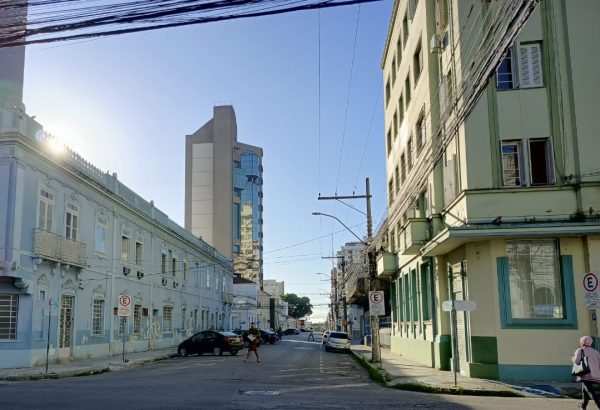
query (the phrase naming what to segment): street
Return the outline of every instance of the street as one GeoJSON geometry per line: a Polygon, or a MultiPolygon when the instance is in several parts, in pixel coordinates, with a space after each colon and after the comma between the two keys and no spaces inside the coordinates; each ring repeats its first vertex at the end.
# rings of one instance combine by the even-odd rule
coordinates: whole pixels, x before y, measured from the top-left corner
{"type": "Polygon", "coordinates": [[[369,378],[368,374],[349,354],[325,352],[319,342],[307,342],[305,333],[297,336],[287,336],[274,345],[260,346],[261,363],[257,363],[252,355],[248,363],[244,363],[245,351],[231,357],[227,352],[222,356],[205,355],[171,359],[141,367],[92,376],[38,381],[0,382],[0,408],[5,409],[258,409],[298,408],[315,409],[401,408],[506,409],[567,409],[576,407],[576,401],[562,399],[503,398],[435,395],[402,391],[380,386],[369,378]]]}

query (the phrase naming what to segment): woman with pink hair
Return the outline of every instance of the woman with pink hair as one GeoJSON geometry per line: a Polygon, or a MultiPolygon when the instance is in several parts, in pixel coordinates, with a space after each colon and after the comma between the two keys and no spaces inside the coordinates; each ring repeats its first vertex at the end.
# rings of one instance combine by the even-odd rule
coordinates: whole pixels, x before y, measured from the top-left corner
{"type": "Polygon", "coordinates": [[[579,409],[585,409],[591,398],[600,410],[600,400],[595,391],[594,390],[594,385],[600,382],[600,352],[591,347],[593,343],[593,339],[589,336],[584,336],[580,338],[580,347],[573,353],[572,362],[575,364],[581,364],[584,355],[586,357],[590,369],[589,373],[577,377],[577,380],[581,382],[582,390],[582,400],[579,404],[579,409]]]}

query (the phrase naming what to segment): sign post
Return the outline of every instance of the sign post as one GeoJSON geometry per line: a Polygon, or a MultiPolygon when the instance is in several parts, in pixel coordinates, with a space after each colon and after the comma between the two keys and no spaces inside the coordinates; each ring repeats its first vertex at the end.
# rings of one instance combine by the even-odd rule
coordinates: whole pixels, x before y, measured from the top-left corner
{"type": "MultiPolygon", "coordinates": [[[[379,290],[374,291],[369,291],[369,315],[373,318],[375,316],[374,320],[379,322],[379,316],[385,315],[384,292],[379,290]]],[[[379,342],[379,337],[373,338],[373,332],[376,331],[378,332],[379,326],[374,330],[372,325],[371,334],[371,341],[376,340],[376,343],[372,343],[372,349],[376,349],[377,353],[377,357],[379,357],[379,363],[381,366],[381,354],[379,342]]],[[[371,322],[373,323],[373,319],[371,322]]]]}
{"type": "Polygon", "coordinates": [[[120,319],[123,330],[123,350],[122,348],[123,359],[122,359],[124,363],[128,361],[125,358],[125,346],[126,328],[125,324],[127,319],[131,314],[131,296],[124,294],[119,295],[118,315],[120,319]]]}
{"type": "Polygon", "coordinates": [[[457,311],[472,311],[476,310],[477,306],[475,302],[467,300],[450,300],[442,302],[442,310],[451,312],[451,323],[453,336],[452,339],[452,346],[454,369],[454,385],[457,386],[457,374],[459,362],[458,354],[457,321],[457,311]]]}
{"type": "Polygon", "coordinates": [[[586,308],[592,310],[592,320],[595,324],[597,335],[599,331],[598,326],[598,322],[596,316],[596,309],[600,309],[600,277],[599,273],[595,272],[589,272],[585,274],[583,279],[584,297],[586,308]]]}

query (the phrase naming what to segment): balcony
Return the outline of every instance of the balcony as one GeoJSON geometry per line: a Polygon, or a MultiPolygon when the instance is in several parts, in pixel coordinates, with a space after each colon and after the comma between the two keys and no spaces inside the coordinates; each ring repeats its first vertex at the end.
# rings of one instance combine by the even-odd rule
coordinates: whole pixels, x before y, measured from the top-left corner
{"type": "Polygon", "coordinates": [[[68,239],[60,235],[40,229],[36,229],[34,235],[34,252],[37,257],[79,267],[85,266],[86,244],[68,239]]]}
{"type": "Polygon", "coordinates": [[[383,277],[388,277],[392,275],[396,271],[397,267],[397,263],[396,254],[389,252],[385,252],[377,255],[377,272],[378,276],[383,277]]]}
{"type": "Polygon", "coordinates": [[[425,218],[412,218],[408,220],[403,233],[404,235],[404,242],[405,246],[402,252],[403,255],[414,255],[418,254],[420,249],[429,239],[429,220],[425,218]]]}

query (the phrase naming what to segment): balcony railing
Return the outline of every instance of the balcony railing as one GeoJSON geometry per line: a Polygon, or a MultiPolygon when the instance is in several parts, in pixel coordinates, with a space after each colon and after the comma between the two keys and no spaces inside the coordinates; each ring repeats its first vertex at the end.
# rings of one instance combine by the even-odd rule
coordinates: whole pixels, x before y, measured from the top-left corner
{"type": "Polygon", "coordinates": [[[425,218],[412,218],[409,219],[405,229],[405,247],[401,254],[410,255],[418,254],[419,250],[429,239],[429,221],[425,218]]]}
{"type": "Polygon", "coordinates": [[[34,251],[37,256],[46,259],[62,263],[81,267],[85,266],[86,245],[82,242],[74,241],[60,235],[41,229],[36,229],[34,235],[34,251]]]}

